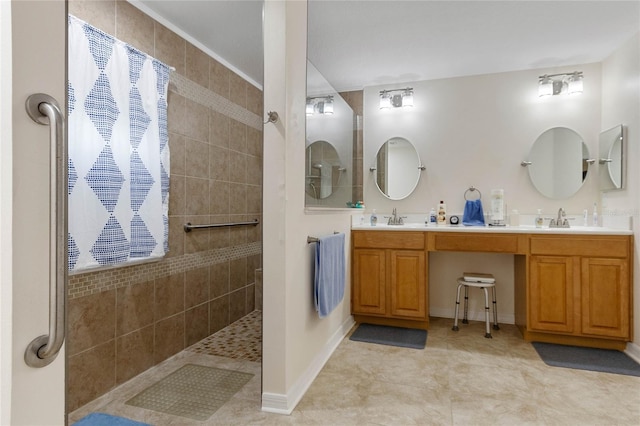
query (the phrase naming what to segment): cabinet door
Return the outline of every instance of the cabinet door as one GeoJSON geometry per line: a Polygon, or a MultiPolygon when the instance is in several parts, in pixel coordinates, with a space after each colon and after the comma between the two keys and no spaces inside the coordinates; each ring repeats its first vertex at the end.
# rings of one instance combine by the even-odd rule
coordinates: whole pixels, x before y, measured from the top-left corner
{"type": "Polygon", "coordinates": [[[406,317],[420,319],[426,319],[426,278],[425,255],[425,251],[416,251],[390,250],[390,315],[396,317],[406,317]]]}
{"type": "Polygon", "coordinates": [[[353,252],[353,270],[352,313],[357,314],[375,314],[384,315],[387,313],[385,292],[386,284],[386,259],[385,250],[373,249],[355,249],[353,252]]]}
{"type": "Polygon", "coordinates": [[[583,258],[581,262],[582,266],[581,271],[582,275],[581,294],[582,319],[581,330],[582,334],[611,337],[629,338],[630,322],[630,315],[629,266],[627,261],[623,259],[595,258],[583,258]]]}
{"type": "Polygon", "coordinates": [[[528,328],[535,331],[548,331],[574,333],[574,281],[573,258],[562,256],[531,256],[530,269],[530,280],[528,294],[529,315],[528,328]]]}

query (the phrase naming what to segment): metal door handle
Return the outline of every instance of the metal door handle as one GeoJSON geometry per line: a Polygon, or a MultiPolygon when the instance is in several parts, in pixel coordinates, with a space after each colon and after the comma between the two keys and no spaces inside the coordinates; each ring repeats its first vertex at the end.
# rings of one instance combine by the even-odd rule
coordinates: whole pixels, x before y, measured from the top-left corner
{"type": "Polygon", "coordinates": [[[61,348],[65,337],[65,299],[67,275],[67,193],[68,189],[67,156],[67,146],[64,129],[64,119],[57,101],[51,96],[42,93],[29,96],[26,102],[26,110],[29,116],[37,123],[43,125],[49,125],[50,135],[50,169],[51,177],[50,181],[49,200],[50,207],[49,220],[50,235],[49,240],[50,251],[49,268],[49,334],[40,336],[35,339],[28,345],[24,356],[26,364],[32,367],[43,367],[53,362],[61,348]]]}

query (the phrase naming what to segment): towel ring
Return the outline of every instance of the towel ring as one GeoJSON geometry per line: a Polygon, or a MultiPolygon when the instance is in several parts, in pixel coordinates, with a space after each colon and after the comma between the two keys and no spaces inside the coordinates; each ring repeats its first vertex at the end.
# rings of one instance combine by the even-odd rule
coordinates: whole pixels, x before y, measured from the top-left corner
{"type": "Polygon", "coordinates": [[[472,186],[470,188],[465,191],[464,196],[465,200],[470,200],[467,198],[467,194],[470,192],[478,191],[478,198],[476,199],[481,199],[481,192],[476,188],[472,186]]]}

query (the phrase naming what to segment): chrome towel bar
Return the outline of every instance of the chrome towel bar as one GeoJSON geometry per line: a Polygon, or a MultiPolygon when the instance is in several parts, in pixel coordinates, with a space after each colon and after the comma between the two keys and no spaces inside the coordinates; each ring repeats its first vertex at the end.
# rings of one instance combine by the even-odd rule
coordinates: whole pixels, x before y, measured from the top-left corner
{"type": "Polygon", "coordinates": [[[260,223],[258,219],[254,219],[256,220],[245,222],[221,223],[217,224],[193,225],[189,222],[184,225],[185,232],[191,232],[191,230],[196,229],[214,228],[221,227],[245,226],[255,226],[260,223]]]}
{"type": "MultiPolygon", "coordinates": [[[[307,239],[307,244],[315,243],[319,242],[319,238],[318,237],[308,236],[307,239]]],[[[339,232],[334,232],[334,236],[336,234],[339,234],[339,232]]]]}

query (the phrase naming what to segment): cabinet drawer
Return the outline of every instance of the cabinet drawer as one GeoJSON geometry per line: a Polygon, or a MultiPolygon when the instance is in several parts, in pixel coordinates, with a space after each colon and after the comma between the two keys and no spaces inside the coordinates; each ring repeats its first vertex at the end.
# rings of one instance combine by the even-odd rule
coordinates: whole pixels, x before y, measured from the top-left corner
{"type": "Polygon", "coordinates": [[[485,252],[514,253],[518,253],[518,237],[515,235],[492,235],[441,233],[436,233],[433,237],[433,249],[437,251],[485,252]]]}
{"type": "Polygon", "coordinates": [[[530,251],[532,255],[540,254],[549,255],[560,255],[589,256],[613,258],[627,258],[629,255],[629,238],[624,236],[619,237],[611,236],[604,237],[600,236],[553,237],[546,237],[532,236],[530,239],[530,251]]]}
{"type": "Polygon", "coordinates": [[[401,249],[406,249],[423,250],[425,247],[425,237],[423,232],[391,231],[371,231],[357,232],[352,232],[352,243],[355,248],[378,248],[401,249]]]}

